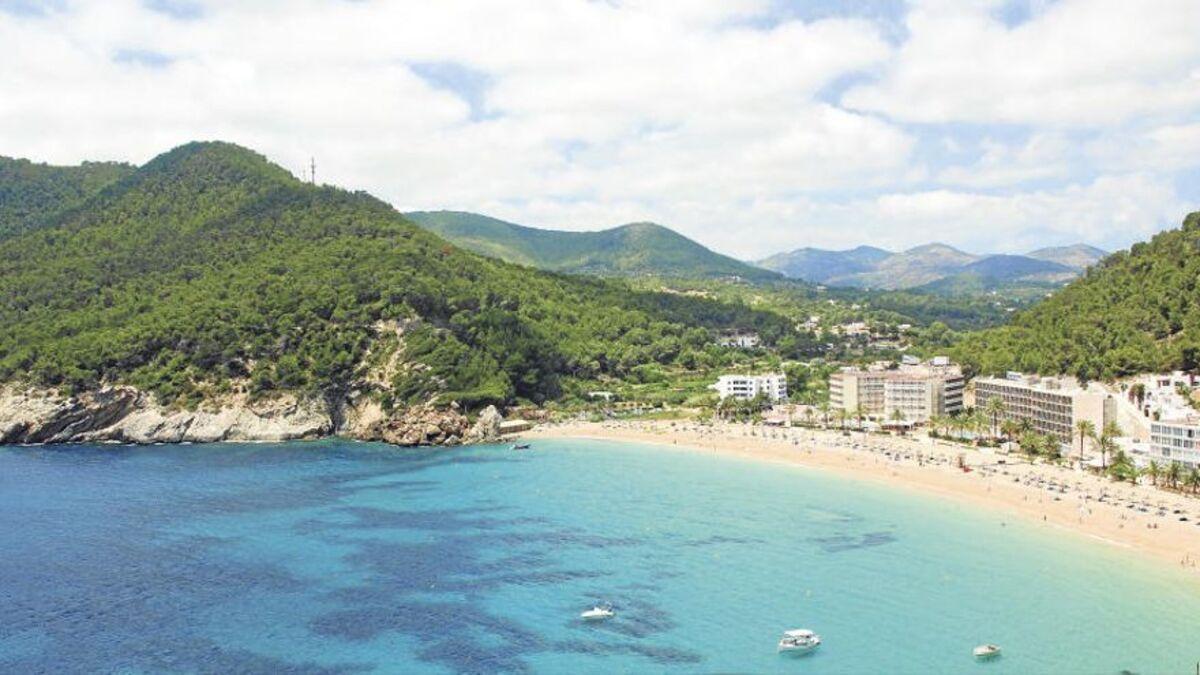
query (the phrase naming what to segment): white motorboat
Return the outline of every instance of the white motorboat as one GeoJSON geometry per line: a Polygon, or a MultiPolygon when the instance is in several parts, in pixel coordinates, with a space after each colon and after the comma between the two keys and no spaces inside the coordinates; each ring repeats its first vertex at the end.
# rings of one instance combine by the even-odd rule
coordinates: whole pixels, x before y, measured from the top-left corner
{"type": "Polygon", "coordinates": [[[975,647],[973,650],[973,656],[977,659],[988,659],[996,657],[1000,655],[1001,649],[998,645],[992,644],[986,644],[975,647]]]}
{"type": "Polygon", "coordinates": [[[804,654],[809,653],[816,649],[821,643],[821,637],[810,630],[806,629],[796,629],[787,631],[783,635],[778,644],[778,651],[781,653],[798,654],[804,654]]]}
{"type": "Polygon", "coordinates": [[[610,604],[605,603],[593,606],[591,609],[585,611],[580,614],[580,618],[586,621],[601,621],[609,619],[615,616],[615,612],[610,604]]]}

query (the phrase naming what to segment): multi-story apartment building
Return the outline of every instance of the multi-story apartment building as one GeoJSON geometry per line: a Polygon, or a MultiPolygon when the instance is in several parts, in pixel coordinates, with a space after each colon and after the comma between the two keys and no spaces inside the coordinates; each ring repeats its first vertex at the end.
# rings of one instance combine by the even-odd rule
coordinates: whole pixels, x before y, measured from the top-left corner
{"type": "Polygon", "coordinates": [[[831,407],[877,419],[890,420],[898,416],[911,423],[925,423],[933,416],[952,414],[961,411],[964,381],[961,369],[942,356],[924,364],[907,362],[895,368],[845,368],[831,376],[829,380],[831,407]]]}
{"type": "Polygon", "coordinates": [[[1200,417],[1190,414],[1171,419],[1164,419],[1150,422],[1151,430],[1148,458],[1161,464],[1180,463],[1189,469],[1200,467],[1200,417]]]}
{"type": "Polygon", "coordinates": [[[765,396],[769,401],[774,402],[785,400],[788,395],[786,375],[782,374],[769,374],[765,375],[726,375],[719,377],[717,383],[710,387],[718,392],[721,399],[730,397],[743,400],[750,400],[761,394],[765,396]]]}
{"type": "Polygon", "coordinates": [[[1002,419],[1020,421],[1027,420],[1034,431],[1057,438],[1062,445],[1069,447],[1075,437],[1077,421],[1089,419],[1099,432],[1106,423],[1116,418],[1116,402],[1112,395],[1097,386],[1090,388],[1081,387],[1074,378],[1029,376],[1010,372],[1003,378],[978,378],[974,381],[976,408],[983,408],[991,398],[999,398],[1003,403],[1002,419]]]}

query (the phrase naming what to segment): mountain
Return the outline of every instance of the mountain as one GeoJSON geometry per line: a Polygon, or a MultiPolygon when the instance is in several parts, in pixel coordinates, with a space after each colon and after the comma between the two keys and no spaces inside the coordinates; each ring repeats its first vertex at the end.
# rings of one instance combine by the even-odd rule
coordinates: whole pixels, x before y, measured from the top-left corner
{"type": "Polygon", "coordinates": [[[881,260],[872,271],[855,275],[851,277],[831,280],[830,284],[862,286],[885,289],[909,288],[930,282],[960,269],[967,264],[975,261],[979,258],[944,244],[934,243],[912,248],[881,260]]]}
{"type": "Polygon", "coordinates": [[[955,270],[951,274],[914,288],[918,291],[950,296],[976,295],[996,291],[1004,291],[1010,294],[1023,290],[1035,295],[1050,291],[1078,275],[1078,270],[1056,263],[1018,255],[997,254],[982,258],[955,270]]]}
{"type": "Polygon", "coordinates": [[[666,227],[651,223],[633,223],[602,231],[576,232],[531,228],[472,213],[451,211],[409,212],[406,217],[457,245],[480,254],[551,271],[606,276],[638,276],[645,275],[694,278],[737,277],[749,280],[780,279],[778,275],[714,252],[666,227]]]}
{"type": "Polygon", "coordinates": [[[1104,250],[1088,245],[1079,243],[1073,245],[1057,247],[1051,247],[1038,249],[1025,254],[1030,258],[1057,263],[1073,269],[1081,270],[1095,264],[1108,255],[1104,250]]]}
{"type": "Polygon", "coordinates": [[[465,407],[556,398],[579,382],[602,377],[622,378],[645,364],[672,364],[709,346],[709,329],[748,328],[769,340],[790,330],[789,322],[774,314],[682,295],[634,292],[620,281],[574,277],[533,270],[463,251],[412,223],[385,203],[366,194],[306,184],[254,152],[227,143],[192,143],[164,153],[71,209],[53,223],[5,240],[0,276],[0,383],[86,394],[111,385],[129,385],[178,410],[209,406],[237,394],[264,401],[285,394],[327,401],[335,420],[348,401],[368,401],[385,412],[426,403],[455,401],[465,407]]]}
{"type": "Polygon", "coordinates": [[[816,283],[826,283],[831,279],[846,277],[872,270],[881,261],[894,254],[885,250],[869,246],[860,246],[853,249],[842,251],[813,248],[802,248],[786,253],[780,253],[757,262],[758,266],[781,273],[790,278],[799,279],[816,283]]]}
{"type": "Polygon", "coordinates": [[[1137,373],[1200,368],[1200,283],[1200,211],[1186,216],[1182,228],[1159,233],[1148,242],[1135,244],[1129,251],[1110,255],[1049,298],[1016,315],[1010,325],[971,334],[954,348],[954,354],[976,372],[995,373],[1011,370],[1072,374],[1087,379],[1109,378],[1137,373]]]}
{"type": "Polygon", "coordinates": [[[105,162],[86,162],[79,166],[54,166],[0,156],[0,239],[44,225],[57,215],[74,207],[130,174],[135,169],[131,165],[105,162]]]}
{"type": "Polygon", "coordinates": [[[944,244],[933,243],[894,253],[865,245],[845,251],[804,248],[770,257],[755,263],[762,267],[780,272],[791,278],[834,286],[868,288],[888,290],[911,289],[956,295],[1000,289],[1019,283],[1027,286],[1051,288],[1068,280],[1103,256],[1105,252],[1083,244],[1063,247],[1040,249],[1028,255],[974,255],[944,244]]]}
{"type": "Polygon", "coordinates": [[[858,287],[893,290],[920,286],[958,271],[980,258],[944,244],[934,243],[912,248],[898,253],[864,245],[844,251],[804,248],[767,258],[756,263],[761,267],[782,273],[791,278],[835,286],[858,287]]]}

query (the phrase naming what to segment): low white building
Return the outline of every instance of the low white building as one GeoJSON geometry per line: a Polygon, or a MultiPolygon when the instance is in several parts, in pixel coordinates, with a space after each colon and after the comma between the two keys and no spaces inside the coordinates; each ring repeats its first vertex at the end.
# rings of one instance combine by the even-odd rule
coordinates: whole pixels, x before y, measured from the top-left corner
{"type": "Polygon", "coordinates": [[[719,377],[717,382],[709,387],[718,392],[721,399],[732,398],[743,400],[750,400],[761,394],[765,396],[769,401],[775,402],[786,400],[788,395],[786,375],[776,373],[764,375],[726,375],[719,377]]]}
{"type": "Polygon", "coordinates": [[[1144,462],[1154,461],[1162,465],[1179,462],[1189,469],[1200,467],[1200,412],[1194,408],[1190,399],[1190,393],[1200,381],[1193,375],[1179,371],[1171,373],[1143,375],[1131,381],[1126,396],[1141,423],[1149,428],[1148,442],[1144,444],[1144,462]],[[1135,395],[1135,385],[1140,385],[1140,396],[1135,395]]]}
{"type": "Polygon", "coordinates": [[[743,333],[723,336],[717,341],[720,345],[728,347],[734,347],[744,349],[752,349],[760,346],[760,339],[758,335],[754,333],[743,333]]]}
{"type": "MultiPolygon", "coordinates": [[[[1139,411],[1147,418],[1177,417],[1190,411],[1192,405],[1183,392],[1195,388],[1199,382],[1196,376],[1178,371],[1168,374],[1154,374],[1142,376],[1132,381],[1131,385],[1142,384],[1143,398],[1130,402],[1139,407],[1139,411]]],[[[1133,398],[1133,388],[1130,387],[1127,397],[1133,398]]]]}
{"type": "Polygon", "coordinates": [[[849,322],[836,327],[834,332],[849,337],[862,336],[866,336],[870,334],[870,327],[864,322],[849,322]]]}

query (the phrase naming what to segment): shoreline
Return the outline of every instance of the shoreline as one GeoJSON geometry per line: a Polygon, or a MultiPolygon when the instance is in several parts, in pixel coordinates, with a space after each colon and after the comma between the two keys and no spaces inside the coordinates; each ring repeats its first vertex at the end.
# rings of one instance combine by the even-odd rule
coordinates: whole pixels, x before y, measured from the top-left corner
{"type": "Polygon", "coordinates": [[[959,504],[1005,513],[1034,525],[1053,528],[1128,551],[1187,573],[1190,578],[1200,581],[1200,499],[1143,486],[1113,483],[1090,473],[1047,464],[1031,464],[1023,458],[954,445],[919,436],[891,437],[802,428],[779,428],[734,424],[705,427],[688,422],[661,422],[623,421],[598,423],[580,422],[543,425],[519,435],[524,439],[569,438],[634,442],[680,451],[779,463],[824,471],[855,480],[862,480],[951,500],[959,504]],[[959,455],[970,472],[957,468],[959,455]]]}

